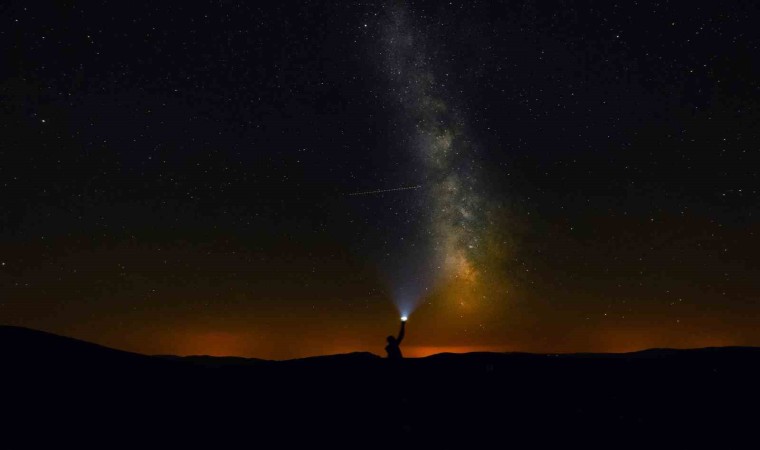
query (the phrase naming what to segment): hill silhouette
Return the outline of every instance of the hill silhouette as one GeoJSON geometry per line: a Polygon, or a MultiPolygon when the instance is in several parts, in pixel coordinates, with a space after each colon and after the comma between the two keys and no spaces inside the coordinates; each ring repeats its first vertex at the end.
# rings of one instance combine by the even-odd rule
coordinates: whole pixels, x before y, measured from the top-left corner
{"type": "Polygon", "coordinates": [[[11,417],[8,427],[29,446],[74,442],[81,445],[104,443],[165,445],[196,444],[283,447],[323,444],[354,447],[441,447],[580,442],[612,446],[651,439],[702,442],[706,434],[726,440],[749,436],[758,421],[760,347],[732,347],[683,350],[657,349],[621,354],[553,354],[497,353],[440,354],[424,358],[404,360],[396,364],[366,352],[283,361],[237,358],[149,356],[116,350],[70,338],[18,327],[0,327],[4,404],[11,417]]]}

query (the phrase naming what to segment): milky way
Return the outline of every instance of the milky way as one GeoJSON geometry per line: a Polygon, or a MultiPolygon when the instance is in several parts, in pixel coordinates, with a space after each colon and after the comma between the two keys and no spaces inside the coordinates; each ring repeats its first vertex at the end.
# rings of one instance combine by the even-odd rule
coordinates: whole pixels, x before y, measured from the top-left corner
{"type": "MultiPolygon", "coordinates": [[[[465,119],[455,106],[456,102],[447,85],[447,74],[444,69],[435,70],[437,62],[431,55],[430,43],[423,31],[414,25],[414,17],[404,4],[395,4],[388,7],[383,36],[383,69],[390,82],[389,92],[397,107],[406,135],[405,145],[414,156],[417,172],[423,174],[425,189],[426,219],[422,222],[425,257],[421,263],[429,272],[420,279],[403,283],[420,283],[432,286],[417,286],[425,290],[446,280],[459,279],[468,282],[476,281],[478,274],[476,255],[482,245],[485,223],[483,216],[484,198],[479,181],[479,168],[476,148],[468,138],[465,119]]],[[[419,300],[401,300],[402,304],[419,300]]]]}

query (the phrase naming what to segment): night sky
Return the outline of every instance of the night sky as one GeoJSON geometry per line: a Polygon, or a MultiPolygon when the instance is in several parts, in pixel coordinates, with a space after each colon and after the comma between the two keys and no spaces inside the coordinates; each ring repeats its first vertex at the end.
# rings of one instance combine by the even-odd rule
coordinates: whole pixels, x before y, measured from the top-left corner
{"type": "Polygon", "coordinates": [[[352,351],[382,353],[386,335],[397,331],[399,313],[411,313],[402,350],[408,356],[477,350],[549,352],[626,351],[652,347],[760,345],[760,69],[759,8],[755,2],[470,2],[197,2],[51,1],[6,1],[0,9],[0,323],[36,328],[141,353],[235,355],[278,359],[352,351]]]}

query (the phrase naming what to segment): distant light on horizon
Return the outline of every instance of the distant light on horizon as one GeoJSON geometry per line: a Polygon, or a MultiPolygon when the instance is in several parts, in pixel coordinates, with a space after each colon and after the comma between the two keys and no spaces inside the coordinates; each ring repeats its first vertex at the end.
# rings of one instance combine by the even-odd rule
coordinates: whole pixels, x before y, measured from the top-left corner
{"type": "Polygon", "coordinates": [[[406,322],[407,320],[407,316],[403,315],[405,316],[401,316],[401,320],[402,322],[406,322]]]}

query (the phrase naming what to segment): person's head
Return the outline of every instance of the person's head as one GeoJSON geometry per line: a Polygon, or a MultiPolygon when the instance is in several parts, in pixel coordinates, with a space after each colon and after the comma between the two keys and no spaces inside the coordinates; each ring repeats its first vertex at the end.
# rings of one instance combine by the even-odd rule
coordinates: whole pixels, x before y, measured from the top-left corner
{"type": "Polygon", "coordinates": [[[396,340],[394,336],[388,336],[387,339],[388,344],[394,345],[396,344],[396,340]]]}

